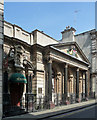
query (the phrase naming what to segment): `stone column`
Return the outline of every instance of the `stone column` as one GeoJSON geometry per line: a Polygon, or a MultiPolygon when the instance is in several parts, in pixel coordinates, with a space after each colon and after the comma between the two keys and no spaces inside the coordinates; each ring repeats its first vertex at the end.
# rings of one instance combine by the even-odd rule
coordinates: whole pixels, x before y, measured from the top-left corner
{"type": "Polygon", "coordinates": [[[85,74],[85,97],[87,101],[88,99],[88,71],[86,71],[85,74]]]}
{"type": "Polygon", "coordinates": [[[26,91],[25,98],[26,99],[25,104],[26,109],[28,112],[28,70],[29,69],[25,68],[25,71],[26,75],[25,73],[27,81],[26,87],[26,91]]]}
{"type": "Polygon", "coordinates": [[[82,73],[82,100],[83,98],[83,71],[82,73]]]}
{"type": "Polygon", "coordinates": [[[68,64],[66,64],[64,70],[64,92],[65,102],[64,100],[65,104],[69,104],[68,100],[67,96],[68,98],[67,93],[68,95],[68,64]]]}
{"type": "Polygon", "coordinates": [[[48,62],[48,92],[49,102],[52,101],[52,62],[51,58],[48,62]]]}
{"type": "Polygon", "coordinates": [[[79,68],[77,68],[76,75],[76,102],[80,102],[79,99],[79,68]]]}
{"type": "Polygon", "coordinates": [[[62,74],[61,83],[61,100],[62,104],[64,104],[63,101],[64,101],[64,97],[62,96],[64,96],[63,91],[63,72],[62,70],[62,74]]]}
{"type": "Polygon", "coordinates": [[[80,76],[79,81],[79,90],[80,100],[82,100],[82,86],[83,88],[82,81],[82,76],[80,76]]]}
{"type": "Polygon", "coordinates": [[[3,105],[3,101],[2,96],[3,96],[2,91],[2,85],[3,87],[2,82],[2,65],[3,53],[2,55],[3,51],[3,48],[2,50],[3,46],[4,32],[4,24],[3,26],[4,21],[3,18],[4,20],[3,16],[4,6],[4,0],[0,0],[0,119],[2,119],[3,113],[3,107],[2,107],[3,105]]]}

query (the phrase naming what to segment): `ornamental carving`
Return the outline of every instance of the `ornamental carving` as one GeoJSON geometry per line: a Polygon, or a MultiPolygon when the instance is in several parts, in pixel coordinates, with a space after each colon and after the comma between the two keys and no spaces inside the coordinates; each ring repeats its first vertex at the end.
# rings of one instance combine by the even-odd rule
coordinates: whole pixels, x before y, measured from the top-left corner
{"type": "Polygon", "coordinates": [[[10,49],[8,56],[8,60],[11,64],[12,59],[14,61],[14,65],[15,67],[19,67],[23,68],[23,63],[25,50],[23,47],[24,46],[18,45],[14,46],[13,45],[10,49]]]}
{"type": "Polygon", "coordinates": [[[67,53],[78,58],[78,54],[76,49],[74,45],[73,47],[72,47],[66,51],[67,53]]]}
{"type": "Polygon", "coordinates": [[[41,55],[37,55],[37,60],[38,62],[42,62],[42,56],[41,55]]]}
{"type": "Polygon", "coordinates": [[[10,65],[15,67],[16,70],[21,71],[23,69],[24,69],[25,66],[27,66],[27,67],[32,69],[33,70],[34,70],[36,66],[35,65],[33,61],[33,64],[30,60],[29,58],[28,60],[28,57],[25,53],[25,49],[22,47],[24,46],[18,45],[14,46],[13,45],[10,49],[8,56],[7,57],[7,61],[6,59],[7,63],[6,63],[9,67],[10,65]]]}

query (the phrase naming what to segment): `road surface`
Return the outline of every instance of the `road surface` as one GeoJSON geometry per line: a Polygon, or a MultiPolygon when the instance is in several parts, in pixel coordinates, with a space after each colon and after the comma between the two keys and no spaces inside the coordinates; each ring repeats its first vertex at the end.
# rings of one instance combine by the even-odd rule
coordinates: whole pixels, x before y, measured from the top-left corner
{"type": "Polygon", "coordinates": [[[81,109],[74,111],[66,113],[59,115],[58,115],[44,119],[42,120],[46,120],[57,119],[57,118],[61,120],[62,117],[62,119],[65,118],[90,118],[88,119],[92,118],[90,119],[95,118],[92,120],[96,119],[95,120],[97,119],[97,105],[92,105],[94,106],[91,106],[81,109]]]}

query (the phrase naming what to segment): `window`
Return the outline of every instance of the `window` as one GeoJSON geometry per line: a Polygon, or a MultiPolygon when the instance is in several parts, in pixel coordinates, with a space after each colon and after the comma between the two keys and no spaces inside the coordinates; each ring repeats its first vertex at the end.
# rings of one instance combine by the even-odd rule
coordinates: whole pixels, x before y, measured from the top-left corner
{"type": "Polygon", "coordinates": [[[42,94],[42,88],[38,88],[38,93],[41,94],[42,94]]]}

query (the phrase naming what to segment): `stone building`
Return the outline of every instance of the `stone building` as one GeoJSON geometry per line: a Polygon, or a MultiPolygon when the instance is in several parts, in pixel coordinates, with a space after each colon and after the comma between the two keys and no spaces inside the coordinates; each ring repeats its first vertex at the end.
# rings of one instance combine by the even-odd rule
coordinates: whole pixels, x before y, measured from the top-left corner
{"type": "Polygon", "coordinates": [[[90,89],[90,93],[91,97],[93,97],[97,98],[97,86],[96,88],[97,84],[96,86],[97,82],[97,31],[95,29],[88,31],[77,35],[75,36],[75,40],[83,51],[88,59],[90,63],[90,76],[91,80],[90,78],[91,82],[90,80],[91,83],[90,86],[91,84],[90,89]]]}
{"type": "Polygon", "coordinates": [[[2,110],[3,112],[2,104],[2,100],[3,102],[2,97],[2,55],[3,41],[3,17],[4,5],[4,1],[2,0],[0,0],[0,120],[2,117],[2,112],[3,114],[2,110]]]}
{"type": "Polygon", "coordinates": [[[96,83],[97,79],[97,33],[96,29],[92,29],[92,30],[81,33],[76,35],[75,35],[73,32],[71,36],[70,33],[71,32],[64,34],[65,37],[64,42],[68,42],[75,41],[80,47],[84,53],[87,58],[88,58],[90,65],[89,67],[90,71],[90,93],[91,97],[97,97],[97,92],[96,94],[97,90],[96,84],[97,82],[96,83]]]}
{"type": "Polygon", "coordinates": [[[16,25],[14,25],[5,21],[4,24],[4,55],[3,64],[4,84],[3,82],[4,87],[3,91],[4,99],[4,114],[8,114],[8,111],[6,111],[9,107],[14,108],[14,110],[21,107],[21,103],[23,109],[31,110],[34,108],[32,107],[34,103],[35,103],[39,109],[40,101],[43,106],[40,107],[48,108],[52,108],[56,105],[67,104],[75,103],[76,102],[80,102],[84,100],[88,100],[90,97],[91,88],[90,69],[91,64],[89,63],[91,62],[80,47],[76,41],[78,41],[77,39],[77,35],[75,35],[75,29],[71,27],[66,27],[66,28],[62,33],[62,40],[56,40],[43,32],[44,31],[35,30],[30,33],[24,30],[20,27],[16,25]],[[35,102],[34,102],[30,100],[35,99],[35,102]]]}

